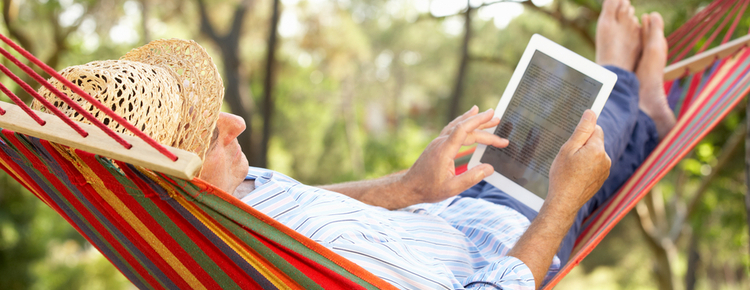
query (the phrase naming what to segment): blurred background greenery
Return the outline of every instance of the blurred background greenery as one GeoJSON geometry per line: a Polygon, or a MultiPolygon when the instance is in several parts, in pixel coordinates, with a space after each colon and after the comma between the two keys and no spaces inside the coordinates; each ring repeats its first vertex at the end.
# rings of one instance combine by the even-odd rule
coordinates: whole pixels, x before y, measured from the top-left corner
{"type": "MultiPolygon", "coordinates": [[[[195,39],[210,52],[222,73],[226,89],[226,110],[245,117],[249,127],[240,139],[251,164],[281,171],[307,184],[321,184],[376,177],[408,168],[449,119],[477,104],[482,110],[495,107],[522,52],[532,34],[537,32],[593,60],[595,23],[601,8],[601,0],[541,0],[537,1],[449,0],[243,0],[209,1],[19,0],[2,2],[2,23],[0,30],[56,69],[100,59],[115,59],[135,47],[157,38],[195,39]]],[[[560,285],[557,289],[750,289],[747,215],[744,204],[746,188],[744,171],[745,107],[743,103],[712,132],[650,193],[560,285]]],[[[130,289],[134,286],[58,215],[0,171],[0,289],[130,289]]],[[[632,0],[638,14],[656,10],[664,16],[668,34],[711,2],[706,0],[632,0]]],[[[750,28],[750,17],[745,13],[735,34],[741,35],[750,28]]]]}

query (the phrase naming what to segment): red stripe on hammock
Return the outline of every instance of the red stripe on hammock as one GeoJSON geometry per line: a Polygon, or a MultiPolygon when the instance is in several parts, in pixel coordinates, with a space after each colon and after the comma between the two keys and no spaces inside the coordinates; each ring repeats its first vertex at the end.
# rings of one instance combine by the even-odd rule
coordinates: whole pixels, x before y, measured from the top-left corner
{"type": "Polygon", "coordinates": [[[678,118],[682,118],[683,115],[691,108],[691,104],[698,88],[704,75],[702,71],[700,73],[693,77],[690,84],[687,92],[683,100],[682,105],[678,114],[678,118]]]}
{"type": "MultiPolygon", "coordinates": [[[[238,285],[242,287],[250,285],[256,285],[260,287],[245,271],[230,258],[209,239],[204,235],[192,224],[187,220],[183,218],[181,214],[168,204],[163,202],[153,202],[187,237],[199,248],[205,253],[207,259],[209,259],[222,271],[238,285]]],[[[206,270],[206,275],[211,275],[206,270]]]]}
{"type": "MultiPolygon", "coordinates": [[[[89,193],[91,200],[97,202],[97,208],[102,214],[106,215],[109,222],[116,226],[128,239],[124,243],[129,243],[140,251],[145,256],[148,261],[143,261],[146,263],[150,262],[163,273],[165,278],[181,289],[188,289],[192,288],[172,266],[146,239],[141,233],[141,229],[134,228],[115,208],[96,191],[93,188],[89,193]]],[[[148,228],[148,229],[163,245],[167,245],[161,237],[154,232],[154,226],[147,226],[155,222],[148,215],[138,211],[137,207],[134,207],[128,202],[122,199],[126,196],[129,196],[125,190],[124,186],[105,169],[99,163],[94,155],[84,151],[76,150],[76,154],[82,159],[89,168],[97,174],[97,175],[113,194],[124,193],[124,194],[116,196],[133,214],[135,218],[148,228]]],[[[140,185],[136,184],[139,190],[144,190],[140,185]]],[[[147,191],[152,191],[149,187],[147,191]]],[[[172,252],[171,248],[167,249],[172,252]]]]}
{"type": "Polygon", "coordinates": [[[469,164],[464,164],[455,168],[455,175],[459,175],[467,171],[467,165],[469,164]]]}
{"type": "MultiPolygon", "coordinates": [[[[39,194],[44,192],[38,184],[29,176],[26,173],[20,166],[16,164],[14,160],[2,150],[0,150],[0,156],[15,174],[10,174],[10,172],[6,170],[7,173],[14,178],[17,182],[23,186],[46,204],[50,206],[51,202],[47,196],[39,194]]],[[[0,133],[4,135],[9,139],[16,138],[15,132],[6,129],[2,129],[0,133]]],[[[1,163],[0,166],[4,168],[1,163]]]]}
{"type": "MultiPolygon", "coordinates": [[[[193,242],[206,254],[208,259],[215,263],[220,270],[224,271],[233,282],[243,288],[250,286],[255,287],[262,287],[226,253],[220,248],[215,246],[214,242],[198,229],[178,211],[171,205],[165,202],[154,201],[154,204],[159,207],[161,211],[169,217],[170,221],[174,222],[190,239],[193,242]]],[[[233,233],[229,232],[228,236],[235,242],[249,252],[257,253],[255,256],[262,258],[262,255],[252,248],[245,245],[243,241],[237,239],[233,233]]],[[[123,163],[118,161],[122,168],[131,178],[130,179],[137,178],[132,170],[123,163]]],[[[203,214],[203,217],[209,220],[216,225],[220,225],[220,223],[207,214],[202,209],[198,208],[203,214]]],[[[158,196],[152,196],[151,199],[158,199],[158,196]]],[[[282,278],[285,282],[292,279],[282,278]]],[[[171,179],[169,183],[176,185],[171,179]]],[[[239,259],[244,259],[238,254],[239,259]]],[[[185,208],[186,212],[191,209],[185,208]]],[[[207,230],[214,232],[211,228],[207,230]]],[[[250,267],[249,263],[245,262],[250,267]]],[[[222,227],[225,232],[227,231],[222,227]]]]}
{"type": "Polygon", "coordinates": [[[254,236],[265,245],[272,250],[278,255],[291,264],[324,289],[339,289],[343,290],[354,289],[365,289],[365,288],[329,269],[300,254],[289,249],[280,244],[270,240],[263,236],[250,232],[254,236]],[[336,279],[332,279],[332,277],[336,277],[336,279]]]}
{"type": "MultiPolygon", "coordinates": [[[[71,209],[77,212],[89,223],[93,230],[100,234],[103,240],[107,241],[112,246],[112,250],[121,255],[127,264],[131,266],[136,273],[145,280],[152,284],[154,283],[159,284],[153,278],[148,270],[144,269],[137,259],[130,254],[120,243],[110,241],[117,241],[103,225],[99,223],[95,216],[90,213],[69,190],[61,190],[61,198],[65,198],[70,203],[71,209]]],[[[56,211],[96,248],[101,252],[104,252],[92,238],[87,235],[85,230],[80,229],[75,222],[65,213],[60,206],[50,200],[50,207],[56,211]]],[[[66,173],[78,171],[62,157],[58,153],[47,141],[41,140],[42,144],[45,148],[66,173]]],[[[78,174],[73,176],[68,175],[81,192],[87,196],[89,192],[93,192],[93,188],[78,174]]],[[[18,140],[14,137],[11,141],[18,149],[20,154],[27,156],[36,156],[16,141],[18,140]]],[[[60,181],[41,163],[42,169],[38,171],[46,178],[60,181]]],[[[68,188],[66,186],[58,184],[55,188],[62,189],[68,188]]],[[[45,192],[38,188],[39,192],[45,192]]],[[[110,261],[113,265],[117,264],[110,261]]]]}
{"type": "MultiPolygon", "coordinates": [[[[273,227],[282,233],[293,239],[315,252],[341,267],[347,271],[379,289],[396,289],[393,285],[389,284],[360,266],[333,252],[331,250],[293,230],[244,203],[238,199],[212,186],[195,177],[193,184],[200,187],[205,194],[210,194],[215,196],[251,215],[266,224],[273,227]]],[[[163,173],[159,175],[165,176],[163,173]]]]}
{"type": "MultiPolygon", "coordinates": [[[[217,289],[221,287],[185,249],[167,232],[153,215],[141,205],[141,203],[128,193],[125,190],[121,183],[109,173],[107,169],[93,158],[85,158],[86,162],[90,168],[96,172],[106,184],[121,185],[114,188],[109,188],[115,193],[119,199],[134,215],[138,217],[143,224],[146,225],[151,232],[183,265],[202,285],[209,289],[217,289]]],[[[133,183],[143,192],[152,191],[152,187],[137,176],[126,166],[119,167],[133,183]]],[[[165,214],[172,213],[173,209],[171,207],[167,208],[163,206],[167,202],[162,202],[159,197],[151,197],[155,206],[159,208],[161,212],[165,214]]],[[[176,224],[179,219],[170,221],[176,224]]],[[[200,248],[205,252],[206,249],[200,248]]],[[[175,279],[171,275],[170,278],[175,279]]]]}

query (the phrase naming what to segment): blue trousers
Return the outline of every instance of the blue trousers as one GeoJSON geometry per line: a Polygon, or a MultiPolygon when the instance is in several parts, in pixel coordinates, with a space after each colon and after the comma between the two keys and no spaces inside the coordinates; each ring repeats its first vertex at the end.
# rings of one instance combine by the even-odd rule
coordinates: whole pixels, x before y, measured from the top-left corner
{"type": "MultiPolygon", "coordinates": [[[[658,135],[653,120],[638,109],[638,98],[639,84],[637,79],[633,73],[616,67],[606,67],[618,75],[618,79],[597,121],[602,128],[604,133],[605,150],[611,159],[612,163],[609,176],[601,188],[579,211],[574,223],[562,242],[557,254],[563,266],[568,261],[576,239],[580,234],[582,222],[601,205],[609,199],[634,172],[656,146],[658,142],[658,135]]],[[[514,209],[531,220],[536,217],[537,212],[488,183],[482,181],[459,195],[460,197],[479,198],[514,209]]]]}

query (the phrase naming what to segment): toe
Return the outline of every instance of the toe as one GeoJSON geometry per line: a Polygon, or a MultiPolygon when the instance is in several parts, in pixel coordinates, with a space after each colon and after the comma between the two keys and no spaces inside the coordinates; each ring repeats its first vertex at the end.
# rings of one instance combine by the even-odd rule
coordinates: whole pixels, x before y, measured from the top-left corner
{"type": "Polygon", "coordinates": [[[618,21],[622,21],[630,18],[630,9],[633,7],[630,5],[630,1],[626,0],[621,2],[618,8],[617,13],[617,17],[618,21]]]}
{"type": "Polygon", "coordinates": [[[611,19],[615,19],[618,9],[622,0],[605,0],[603,4],[602,10],[601,14],[602,18],[611,19]]]}
{"type": "Polygon", "coordinates": [[[644,41],[647,40],[651,30],[650,15],[648,14],[643,14],[641,17],[642,36],[644,41]]]}
{"type": "Polygon", "coordinates": [[[663,33],[664,22],[661,16],[658,12],[652,12],[650,15],[650,21],[652,24],[652,29],[659,32],[663,33]]]}

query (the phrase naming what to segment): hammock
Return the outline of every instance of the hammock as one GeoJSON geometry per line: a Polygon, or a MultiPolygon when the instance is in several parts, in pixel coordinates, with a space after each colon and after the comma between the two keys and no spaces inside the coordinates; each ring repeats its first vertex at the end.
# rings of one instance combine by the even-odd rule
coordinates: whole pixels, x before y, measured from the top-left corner
{"type": "MultiPolygon", "coordinates": [[[[349,261],[248,206],[230,195],[194,177],[201,160],[194,154],[177,149],[163,147],[135,129],[137,137],[126,136],[112,132],[104,126],[81,124],[47,114],[32,111],[0,83],[0,89],[17,104],[0,103],[0,157],[0,167],[69,222],[135,285],[141,289],[181,288],[208,289],[286,288],[295,289],[390,289],[394,287],[349,261]]],[[[750,50],[745,49],[750,38],[744,37],[728,42],[750,0],[719,0],[703,10],[670,37],[670,58],[672,62],[681,61],[693,48],[697,40],[713,30],[711,37],[695,56],[670,66],[667,75],[684,78],[665,83],[671,103],[678,107],[679,120],[676,126],[618,193],[587,222],[569,261],[546,287],[551,288],[588,254],[596,245],[654,184],[739,102],[750,86],[750,50]],[[719,47],[703,52],[727,23],[729,11],[738,11],[719,47]],[[719,27],[714,24],[724,18],[719,27]]],[[[91,98],[1,34],[0,39],[87,100],[91,98]]],[[[0,52],[42,84],[47,83],[1,47],[0,52]]],[[[34,97],[36,93],[0,63],[0,69],[34,97]]],[[[103,112],[115,118],[106,107],[103,112]]]]}

